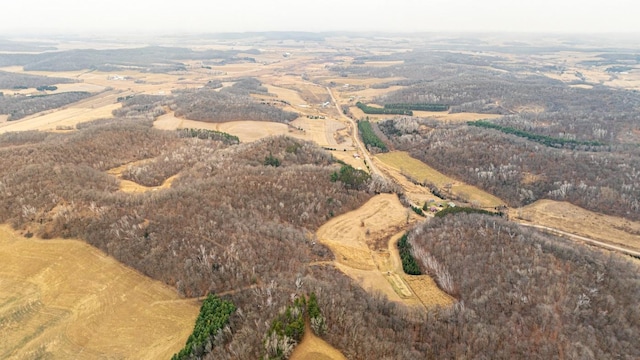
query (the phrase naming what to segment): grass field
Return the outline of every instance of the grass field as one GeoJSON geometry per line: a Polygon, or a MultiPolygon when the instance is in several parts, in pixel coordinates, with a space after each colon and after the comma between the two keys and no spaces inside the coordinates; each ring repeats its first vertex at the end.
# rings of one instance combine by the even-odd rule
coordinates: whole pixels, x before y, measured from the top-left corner
{"type": "Polygon", "coordinates": [[[625,246],[633,250],[640,250],[640,223],[617,217],[600,214],[586,210],[566,202],[561,202],[550,200],[541,200],[519,209],[511,209],[510,217],[558,229],[570,233],[575,234],[602,241],[625,246]]]}
{"type": "Polygon", "coordinates": [[[336,267],[357,282],[366,290],[372,292],[378,291],[386,295],[390,300],[400,302],[412,306],[422,306],[427,307],[450,304],[452,299],[438,288],[429,276],[418,277],[410,276],[404,274],[396,245],[398,239],[409,224],[419,219],[416,215],[404,208],[395,194],[382,194],[374,197],[358,209],[332,219],[318,229],[317,234],[319,241],[329,247],[334,254],[336,267]]]}
{"type": "Polygon", "coordinates": [[[0,133],[12,131],[43,130],[41,131],[54,131],[61,128],[66,129],[74,129],[76,124],[82,122],[104,118],[111,118],[113,110],[120,108],[121,104],[117,103],[117,97],[122,96],[123,92],[109,91],[67,106],[62,108],[37,113],[16,121],[10,121],[0,124],[0,133]]]}
{"type": "Polygon", "coordinates": [[[270,85],[266,85],[267,89],[268,89],[269,93],[276,94],[278,100],[283,100],[288,102],[294,107],[308,107],[309,105],[305,100],[301,98],[298,92],[293,90],[282,87],[270,85]]]}
{"type": "Polygon", "coordinates": [[[420,182],[427,180],[429,182],[434,184],[441,189],[447,184],[452,184],[451,191],[454,195],[465,199],[469,202],[478,202],[482,208],[492,208],[506,203],[494,196],[478,188],[461,182],[447,176],[439,172],[421,161],[411,157],[408,153],[397,151],[376,155],[376,158],[386,165],[394,168],[420,182]]]}
{"type": "Polygon", "coordinates": [[[79,359],[151,359],[168,358],[182,347],[191,331],[199,310],[198,301],[180,299],[174,289],[125,267],[103,253],[81,241],[56,239],[47,240],[29,239],[19,236],[8,225],[1,225],[0,230],[0,329],[0,359],[38,359],[42,358],[79,359]]]}
{"type": "Polygon", "coordinates": [[[283,123],[259,121],[235,121],[220,123],[215,123],[183,119],[175,117],[173,113],[168,113],[159,117],[154,123],[154,127],[163,130],[175,130],[181,128],[196,128],[220,131],[238,136],[241,142],[251,142],[268,136],[279,135],[286,135],[301,139],[315,142],[320,146],[343,149],[353,149],[352,139],[344,132],[346,131],[345,124],[337,120],[328,118],[324,119],[310,119],[303,117],[297,119],[291,122],[292,127],[283,123]],[[340,143],[335,135],[341,133],[345,134],[340,143]],[[295,129],[297,128],[303,129],[303,131],[295,129]]]}
{"type": "Polygon", "coordinates": [[[300,343],[295,348],[289,358],[291,360],[346,360],[346,358],[343,354],[328,343],[314,334],[313,333],[308,322],[305,325],[305,333],[300,343]]]}
{"type": "Polygon", "coordinates": [[[141,185],[135,182],[128,180],[122,179],[122,174],[128,167],[133,166],[143,163],[148,160],[143,160],[130,163],[108,170],[107,173],[116,177],[120,180],[120,191],[130,193],[142,193],[150,191],[155,191],[161,189],[170,188],[172,183],[178,178],[178,174],[172,176],[166,179],[161,185],[152,187],[141,185]]]}

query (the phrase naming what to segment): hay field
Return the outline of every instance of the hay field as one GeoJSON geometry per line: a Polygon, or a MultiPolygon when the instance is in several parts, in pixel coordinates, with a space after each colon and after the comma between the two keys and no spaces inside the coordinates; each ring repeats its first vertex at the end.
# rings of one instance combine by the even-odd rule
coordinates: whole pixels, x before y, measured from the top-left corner
{"type": "MultiPolygon", "coordinates": [[[[82,81],[83,86],[98,86],[123,91],[130,91],[134,93],[140,93],[153,95],[168,94],[173,90],[178,89],[191,88],[203,86],[210,79],[201,74],[192,72],[180,75],[161,73],[143,73],[138,71],[130,70],[115,72],[90,71],[82,70],[81,71],[59,72],[33,71],[23,73],[54,77],[64,77],[82,81]],[[120,80],[113,80],[114,75],[120,76],[126,79],[120,80]]],[[[67,84],[77,86],[80,84],[67,84]]]]}
{"type": "MultiPolygon", "coordinates": [[[[180,118],[176,117],[173,112],[169,112],[158,117],[157,117],[153,124],[153,127],[162,130],[169,130],[173,131],[182,128],[189,128],[189,126],[183,126],[182,123],[187,120],[180,118]]],[[[212,123],[197,122],[208,125],[209,127],[212,123]]],[[[199,128],[204,128],[202,127],[196,127],[199,128]]]]}
{"type": "Polygon", "coordinates": [[[447,184],[452,184],[451,191],[453,194],[462,198],[469,202],[477,201],[482,208],[493,208],[497,206],[505,204],[505,202],[494,196],[478,188],[456,180],[441,173],[417,159],[413,158],[406,152],[396,151],[377,155],[376,158],[388,166],[394,168],[402,173],[412,177],[416,180],[421,182],[425,180],[436,185],[439,188],[443,188],[447,184]]]}
{"type": "Polygon", "coordinates": [[[623,218],[604,215],[589,211],[569,203],[550,200],[540,200],[534,203],[518,209],[512,209],[509,214],[511,218],[520,219],[531,223],[554,228],[570,233],[610,243],[624,246],[633,250],[640,250],[640,222],[631,221],[623,218]]]}
{"type": "Polygon", "coordinates": [[[391,92],[399,90],[403,88],[403,86],[391,86],[387,88],[368,88],[360,90],[354,90],[349,88],[339,89],[341,93],[340,97],[343,98],[352,96],[359,99],[361,101],[370,101],[376,98],[387,94],[391,92]]]}
{"type": "Polygon", "coordinates": [[[74,129],[77,123],[104,118],[113,118],[112,111],[121,107],[121,103],[117,103],[117,97],[122,96],[124,93],[113,91],[98,94],[92,97],[66,106],[61,108],[49,110],[31,115],[19,120],[6,122],[0,124],[0,133],[12,131],[24,131],[31,130],[54,131],[59,128],[70,129],[74,129]]]}
{"type": "Polygon", "coordinates": [[[279,135],[285,135],[295,136],[292,129],[287,125],[282,123],[258,121],[235,121],[220,123],[215,123],[177,118],[172,112],[161,116],[154,122],[154,127],[163,130],[173,130],[185,128],[193,128],[219,131],[238,136],[241,142],[251,142],[268,136],[279,135]]]}
{"type": "Polygon", "coordinates": [[[402,269],[400,258],[395,244],[407,225],[420,219],[401,205],[396,195],[390,194],[379,194],[358,209],[332,219],[320,227],[316,234],[319,241],[331,249],[335,257],[334,263],[337,268],[356,281],[366,290],[372,292],[378,291],[384,294],[392,301],[401,302],[410,306],[424,306],[445,305],[450,302],[449,297],[440,290],[430,278],[416,277],[405,275],[402,269]],[[411,290],[415,287],[417,291],[411,290]]]}
{"type": "Polygon", "coordinates": [[[241,142],[252,142],[265,137],[277,135],[286,135],[304,140],[313,141],[322,146],[343,149],[353,149],[352,139],[344,131],[348,131],[345,124],[335,119],[310,119],[301,117],[291,122],[292,127],[283,123],[259,121],[235,121],[219,123],[213,123],[186,119],[175,117],[174,113],[170,112],[157,118],[153,127],[163,130],[174,130],[182,128],[195,128],[219,131],[238,136],[241,142]],[[338,142],[338,135],[343,133],[342,142],[338,142]],[[303,131],[294,129],[300,127],[303,131]]]}
{"type": "Polygon", "coordinates": [[[349,135],[347,127],[344,123],[338,120],[328,118],[322,119],[310,119],[303,117],[296,119],[290,123],[297,128],[304,129],[304,135],[302,138],[316,142],[319,146],[344,149],[353,149],[354,147],[351,137],[349,135]]]}
{"type": "Polygon", "coordinates": [[[393,60],[389,61],[365,61],[365,65],[368,66],[375,66],[384,67],[396,65],[400,65],[404,64],[404,60],[393,60]]]}
{"type": "MultiPolygon", "coordinates": [[[[52,91],[46,91],[46,94],[52,94],[77,91],[84,92],[88,92],[97,93],[105,90],[106,88],[100,85],[78,82],[80,83],[60,84],[56,84],[58,90],[52,91]]],[[[28,89],[0,89],[0,93],[1,92],[7,95],[19,94],[24,95],[35,95],[44,93],[33,88],[28,89]]]]}
{"type": "Polygon", "coordinates": [[[297,91],[289,89],[279,86],[269,85],[265,85],[270,93],[277,95],[277,99],[286,101],[290,103],[294,108],[304,107],[308,107],[309,105],[299,94],[297,91]]]}
{"type": "Polygon", "coordinates": [[[405,194],[410,201],[418,206],[422,206],[426,202],[433,200],[442,203],[446,202],[444,200],[434,195],[429,188],[415,184],[409,180],[406,176],[402,174],[402,171],[386,164],[376,157],[374,157],[373,160],[377,168],[383,172],[386,176],[390,178],[404,189],[405,194]]]}
{"type": "Polygon", "coordinates": [[[348,85],[369,86],[376,84],[386,83],[394,81],[405,80],[407,79],[403,77],[389,77],[385,78],[369,77],[329,77],[327,78],[322,78],[323,82],[327,83],[332,82],[340,86],[348,85]]]}
{"type": "Polygon", "coordinates": [[[306,321],[305,326],[305,333],[300,343],[295,348],[288,359],[293,360],[346,360],[346,357],[338,350],[322,339],[316,336],[312,331],[309,325],[309,321],[306,321]]]}
{"type": "Polygon", "coordinates": [[[168,358],[183,346],[192,329],[199,310],[199,303],[195,300],[180,299],[174,289],[146,277],[81,241],[57,239],[48,240],[28,239],[20,236],[7,225],[1,225],[0,230],[0,346],[0,359],[42,358],[79,359],[129,358],[134,359],[151,359],[168,358]]]}
{"type": "Polygon", "coordinates": [[[294,135],[291,128],[285,124],[275,122],[253,121],[235,121],[222,123],[212,124],[215,127],[202,127],[203,122],[197,122],[189,120],[185,120],[183,123],[183,127],[188,128],[204,128],[223,132],[238,136],[241,142],[252,142],[265,137],[277,135],[294,135]]]}

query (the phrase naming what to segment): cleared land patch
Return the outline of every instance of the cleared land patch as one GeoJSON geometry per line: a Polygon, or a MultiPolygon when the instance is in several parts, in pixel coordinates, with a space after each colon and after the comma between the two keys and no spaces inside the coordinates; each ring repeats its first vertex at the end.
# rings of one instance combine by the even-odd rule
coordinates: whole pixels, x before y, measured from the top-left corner
{"type": "Polygon", "coordinates": [[[170,177],[165,180],[162,184],[158,186],[154,186],[150,187],[139,184],[133,181],[127,180],[122,179],[122,173],[129,167],[141,164],[148,160],[142,160],[131,163],[125,164],[115,168],[108,170],[107,173],[116,177],[120,180],[120,191],[131,193],[141,193],[149,191],[155,191],[161,189],[169,188],[173,182],[178,176],[177,174],[170,177]]]}
{"type": "Polygon", "coordinates": [[[305,324],[305,333],[300,343],[295,348],[289,358],[291,360],[346,360],[346,358],[343,354],[328,343],[314,334],[313,333],[307,320],[305,324]]]}
{"type": "Polygon", "coordinates": [[[313,141],[321,146],[344,149],[352,149],[353,145],[350,137],[344,135],[339,143],[335,133],[344,132],[346,127],[344,123],[334,119],[317,119],[299,118],[291,122],[291,126],[283,123],[259,121],[235,121],[219,123],[213,123],[180,118],[175,116],[173,111],[157,118],[153,126],[162,130],[174,130],[184,128],[206,129],[224,132],[233,135],[238,136],[241,142],[252,142],[265,137],[277,135],[286,135],[300,139],[313,141]]]}
{"type": "Polygon", "coordinates": [[[335,255],[335,266],[362,286],[365,290],[373,292],[380,291],[393,301],[403,302],[408,305],[429,307],[450,304],[450,298],[438,288],[430,277],[412,277],[404,274],[395,244],[402,233],[398,234],[408,223],[416,220],[416,216],[403,207],[396,195],[382,194],[374,197],[358,209],[342,215],[331,220],[318,229],[317,234],[319,241],[329,247],[335,255]],[[415,287],[417,292],[411,289],[415,287]]]}
{"type": "Polygon", "coordinates": [[[70,105],[61,108],[38,113],[31,115],[19,120],[13,121],[8,121],[0,124],[0,132],[37,130],[46,131],[65,130],[74,129],[77,123],[104,118],[113,118],[112,111],[116,109],[120,108],[121,104],[117,103],[117,97],[123,96],[121,93],[114,91],[103,93],[70,105]]]}
{"type": "Polygon", "coordinates": [[[0,225],[0,340],[0,359],[33,358],[89,359],[108,358],[125,358],[148,359],[168,358],[182,347],[191,331],[199,309],[198,301],[180,299],[174,289],[144,276],[122,265],[98,250],[81,241],[56,239],[48,240],[28,239],[18,235],[7,225],[0,225]]]}
{"type": "Polygon", "coordinates": [[[488,208],[493,208],[505,204],[505,202],[496,197],[473,186],[460,182],[441,173],[417,159],[413,158],[406,152],[396,151],[377,155],[376,158],[385,164],[400,171],[401,173],[414,179],[420,182],[426,181],[433,184],[442,189],[450,184],[452,194],[464,199],[469,202],[477,201],[481,207],[488,208]]]}
{"type": "Polygon", "coordinates": [[[525,207],[511,210],[510,216],[517,219],[558,229],[570,233],[627,247],[633,250],[640,250],[640,223],[617,217],[600,214],[589,211],[569,203],[550,200],[540,200],[525,207]]]}

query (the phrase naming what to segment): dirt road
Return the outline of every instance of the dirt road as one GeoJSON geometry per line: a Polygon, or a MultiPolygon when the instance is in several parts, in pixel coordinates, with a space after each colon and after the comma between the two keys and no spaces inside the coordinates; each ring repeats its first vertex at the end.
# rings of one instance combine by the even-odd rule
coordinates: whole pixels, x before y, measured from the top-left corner
{"type": "Polygon", "coordinates": [[[576,240],[583,241],[596,246],[615,251],[638,258],[640,258],[640,252],[635,251],[608,243],[592,239],[582,236],[573,234],[557,229],[541,225],[527,223],[521,222],[517,222],[523,226],[530,227],[569,237],[576,240]]]}

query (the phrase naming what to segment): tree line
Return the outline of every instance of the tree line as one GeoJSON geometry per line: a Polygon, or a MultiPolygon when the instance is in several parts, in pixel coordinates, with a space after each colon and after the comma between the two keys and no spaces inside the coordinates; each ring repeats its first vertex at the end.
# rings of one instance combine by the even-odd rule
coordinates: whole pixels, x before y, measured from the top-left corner
{"type": "Polygon", "coordinates": [[[551,147],[563,148],[564,147],[573,149],[579,146],[586,147],[593,147],[602,146],[606,144],[596,141],[581,141],[573,139],[561,138],[555,138],[548,136],[541,135],[528,132],[511,127],[498,125],[488,121],[480,120],[476,121],[468,121],[466,125],[490,129],[492,129],[500,131],[506,134],[510,134],[543,144],[543,145],[551,147]]]}
{"type": "Polygon", "coordinates": [[[368,148],[375,149],[379,149],[379,151],[385,152],[389,150],[386,145],[378,136],[374,131],[371,123],[367,120],[360,120],[357,122],[359,133],[364,143],[368,148]]]}
{"type": "Polygon", "coordinates": [[[0,96],[0,114],[5,114],[9,115],[8,120],[11,121],[18,120],[30,115],[43,111],[54,109],[85,99],[96,94],[85,92],[73,91],[75,92],[68,92],[43,95],[21,96],[0,96]]]}
{"type": "Polygon", "coordinates": [[[406,115],[413,116],[413,111],[400,108],[381,108],[369,106],[361,102],[356,102],[356,106],[366,114],[374,114],[397,115],[406,115]]]}

